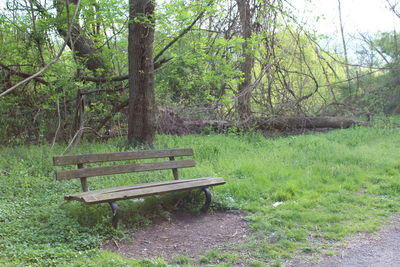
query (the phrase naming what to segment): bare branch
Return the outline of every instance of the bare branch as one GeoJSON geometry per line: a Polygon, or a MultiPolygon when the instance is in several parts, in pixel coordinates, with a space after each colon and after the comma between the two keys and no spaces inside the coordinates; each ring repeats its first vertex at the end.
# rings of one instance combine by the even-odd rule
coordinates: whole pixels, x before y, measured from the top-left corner
{"type": "Polygon", "coordinates": [[[360,33],[359,34],[362,38],[371,48],[372,49],[376,51],[382,58],[387,64],[390,64],[389,60],[386,57],[383,53],[383,52],[378,49],[373,43],[373,41],[368,38],[364,34],[360,33]]]}
{"type": "Polygon", "coordinates": [[[84,81],[88,81],[98,83],[111,82],[127,80],[129,77],[129,75],[127,73],[126,75],[118,76],[110,78],[104,77],[92,77],[84,76],[77,78],[80,80],[84,81]]]}
{"type": "MultiPolygon", "coordinates": [[[[78,78],[78,80],[94,82],[95,83],[99,83],[112,82],[128,80],[129,76],[128,74],[124,75],[109,78],[105,77],[95,77],[83,76],[78,78]]],[[[172,58],[164,58],[154,63],[154,70],[156,70],[162,66],[165,63],[169,62],[172,58]]]]}
{"type": "MultiPolygon", "coordinates": [[[[8,66],[1,62],[0,63],[0,67],[6,70],[12,74],[23,78],[27,78],[31,76],[31,74],[18,71],[8,66]]],[[[45,85],[49,85],[49,83],[40,77],[35,77],[34,79],[40,83],[44,84],[45,85]]]]}
{"type": "Polygon", "coordinates": [[[391,1],[390,0],[386,0],[387,4],[388,3],[390,10],[392,10],[397,17],[400,18],[400,12],[396,9],[398,4],[399,3],[391,3],[391,1]]]}
{"type": "MultiPolygon", "coordinates": [[[[158,62],[157,61],[164,53],[166,51],[175,43],[193,28],[193,27],[197,22],[197,21],[201,19],[205,13],[205,10],[199,13],[199,14],[191,24],[187,27],[177,36],[172,40],[156,55],[154,59],[154,62],[158,62]]],[[[208,6],[210,6],[212,2],[211,0],[208,4],[208,6]]]]}

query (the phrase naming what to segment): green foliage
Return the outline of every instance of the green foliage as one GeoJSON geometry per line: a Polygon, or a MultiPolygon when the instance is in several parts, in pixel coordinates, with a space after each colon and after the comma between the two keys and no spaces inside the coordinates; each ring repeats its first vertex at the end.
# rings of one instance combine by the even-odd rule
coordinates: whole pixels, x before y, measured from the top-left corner
{"type": "MultiPolygon", "coordinates": [[[[66,48],[59,61],[40,76],[47,84],[33,81],[22,86],[6,96],[0,98],[0,123],[3,127],[0,133],[0,143],[40,143],[44,141],[49,141],[53,138],[58,125],[58,119],[63,120],[57,140],[68,140],[74,133],[74,116],[77,92],[93,90],[121,90],[125,86],[125,82],[109,85],[83,84],[76,76],[116,76],[113,72],[98,69],[95,75],[84,67],[85,59],[80,58],[77,54],[66,48]],[[56,116],[60,111],[60,119],[56,116]]],[[[68,14],[63,1],[55,1],[54,5],[43,1],[33,1],[33,5],[39,4],[42,8],[36,8],[32,11],[21,1],[14,1],[0,11],[0,45],[1,51],[0,62],[11,69],[28,75],[36,72],[46,64],[54,59],[63,41],[60,32],[67,29],[68,14]]],[[[93,49],[97,49],[102,52],[92,56],[102,61],[106,69],[117,68],[121,71],[126,72],[122,66],[126,60],[125,52],[127,45],[127,40],[125,32],[128,13],[126,1],[117,0],[105,0],[100,4],[95,1],[81,1],[79,16],[80,27],[87,35],[88,40],[93,43],[93,49]],[[120,35],[116,39],[117,31],[120,35]],[[109,36],[113,35],[114,39],[109,36]]],[[[87,122],[91,124],[99,122],[99,117],[104,115],[104,109],[109,110],[110,104],[119,101],[118,95],[96,95],[88,100],[89,104],[86,116],[87,122]],[[103,105],[103,109],[99,109],[99,105],[103,105]]],[[[19,75],[15,75],[6,69],[0,67],[0,87],[2,92],[22,79],[19,75]]],[[[73,10],[73,4],[69,11],[73,10]]]]}
{"type": "MultiPolygon", "coordinates": [[[[374,74],[364,76],[356,80],[353,84],[353,86],[360,95],[357,105],[361,106],[368,112],[378,114],[400,114],[400,104],[399,68],[400,64],[399,55],[399,36],[397,33],[385,32],[383,33],[379,33],[372,37],[369,43],[369,49],[360,51],[358,52],[363,60],[363,64],[373,67],[382,68],[382,70],[378,72],[374,70],[374,74]]],[[[363,72],[367,72],[365,69],[363,72]]]]}
{"type": "Polygon", "coordinates": [[[180,265],[181,266],[187,265],[192,261],[191,258],[190,258],[186,256],[181,255],[177,255],[173,257],[172,262],[180,265]]]}
{"type": "MultiPolygon", "coordinates": [[[[181,114],[192,117],[211,119],[231,119],[235,117],[235,105],[238,86],[244,79],[240,67],[244,60],[244,52],[254,57],[255,63],[252,71],[251,110],[257,114],[302,115],[334,114],[339,109],[329,103],[338,102],[355,103],[361,109],[368,112],[384,111],[388,113],[397,108],[399,90],[392,90],[397,84],[396,73],[382,74],[360,80],[356,90],[347,90],[339,84],[346,78],[341,55],[331,51],[323,51],[319,44],[325,38],[307,31],[294,20],[286,5],[280,3],[254,6],[254,22],[251,38],[244,40],[240,33],[241,27],[234,1],[212,1],[181,0],[177,1],[162,1],[156,6],[154,54],[158,68],[155,72],[155,93],[158,106],[179,107],[188,112],[187,107],[196,107],[194,114],[181,114]],[[366,92],[364,97],[358,96],[358,89],[366,92]],[[241,51],[246,41],[247,51],[241,51]]],[[[95,83],[87,80],[120,77],[128,72],[127,56],[128,38],[128,1],[116,0],[92,1],[81,1],[76,30],[80,30],[80,36],[84,41],[85,52],[71,51],[71,47],[65,49],[60,61],[50,67],[41,77],[45,82],[33,81],[0,98],[0,124],[4,125],[0,135],[0,143],[5,144],[39,143],[52,142],[57,131],[57,141],[69,142],[77,130],[78,92],[92,92],[86,95],[85,126],[107,135],[114,127],[120,133],[126,129],[126,105],[129,93],[126,80],[100,83],[95,83]],[[94,59],[102,64],[96,71],[88,67],[86,63],[94,59]]],[[[1,50],[0,63],[25,75],[34,73],[54,58],[63,41],[74,4],[67,8],[64,1],[57,1],[53,4],[45,1],[33,1],[42,5],[31,10],[22,0],[17,0],[0,11],[0,46],[1,50]]],[[[6,89],[23,78],[0,66],[0,87],[6,89]]],[[[378,39],[375,46],[381,48],[392,60],[395,42],[385,35],[378,39]]]]}
{"type": "MultiPolygon", "coordinates": [[[[234,58],[235,54],[240,51],[242,40],[238,37],[227,39],[221,34],[213,36],[206,32],[199,29],[199,26],[195,25],[192,31],[188,33],[166,52],[164,58],[173,58],[170,62],[156,73],[156,91],[163,104],[180,103],[186,105],[206,105],[222,98],[226,93],[227,88],[235,87],[237,77],[242,74],[237,70],[234,58]]],[[[200,12],[205,12],[209,16],[216,14],[215,6],[208,6],[202,1],[177,1],[172,3],[165,3],[159,7],[161,20],[158,23],[156,38],[157,45],[155,50],[155,54],[167,44],[171,40],[170,36],[177,36],[186,27],[191,23],[200,12]]],[[[233,96],[228,94],[227,97],[233,96]]]]}
{"type": "MultiPolygon", "coordinates": [[[[399,212],[400,173],[399,136],[397,128],[373,128],[339,130],[325,134],[269,139],[256,135],[252,135],[166,136],[159,136],[155,148],[194,147],[197,168],[182,169],[181,177],[222,176],[228,181],[226,185],[213,188],[213,207],[220,209],[243,209],[249,212],[250,225],[255,235],[240,249],[249,252],[248,262],[257,267],[262,263],[277,264],[297,251],[319,251],[321,247],[315,240],[339,240],[358,231],[375,231],[389,214],[399,212]],[[275,208],[271,205],[279,201],[284,202],[275,208]]],[[[181,198],[186,198],[186,208],[193,210],[199,209],[202,195],[196,192],[145,198],[145,202],[120,201],[122,216],[120,230],[116,231],[111,227],[109,206],[105,204],[88,206],[75,202],[65,202],[62,196],[80,191],[79,181],[55,182],[51,156],[61,154],[63,146],[56,146],[53,151],[47,146],[23,146],[11,148],[1,147],[0,168],[0,260],[13,266],[57,266],[62,265],[83,266],[136,266],[166,266],[163,260],[146,261],[126,260],[112,253],[98,250],[101,243],[108,238],[121,238],[126,232],[148,225],[155,216],[170,216],[162,206],[172,211],[181,198]]],[[[172,179],[172,173],[164,171],[147,173],[92,178],[89,182],[91,189],[168,179],[172,179]]],[[[125,150],[122,140],[112,140],[107,143],[83,143],[75,153],[98,153],[125,150]]],[[[234,264],[239,256],[213,251],[203,257],[202,262],[225,264],[234,264]]],[[[175,263],[191,265],[188,258],[176,256],[175,263]]]]}
{"type": "Polygon", "coordinates": [[[206,255],[201,257],[200,259],[200,263],[207,264],[211,264],[209,263],[215,264],[223,262],[224,263],[218,266],[230,266],[238,262],[238,257],[236,254],[226,253],[221,253],[215,250],[211,250],[206,253],[206,255]]]}

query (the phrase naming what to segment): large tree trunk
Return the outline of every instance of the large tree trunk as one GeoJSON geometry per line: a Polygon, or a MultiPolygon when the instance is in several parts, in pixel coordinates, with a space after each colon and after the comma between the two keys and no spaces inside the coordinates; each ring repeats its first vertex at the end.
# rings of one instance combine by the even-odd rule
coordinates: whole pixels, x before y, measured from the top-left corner
{"type": "MultiPolygon", "coordinates": [[[[76,55],[81,62],[90,70],[95,72],[98,69],[104,69],[105,65],[103,61],[100,56],[101,50],[97,49],[94,44],[92,40],[88,38],[86,33],[79,24],[77,19],[72,26],[71,36],[67,44],[71,50],[76,52],[76,55]]],[[[53,0],[57,11],[57,18],[65,20],[64,24],[56,23],[57,30],[60,35],[65,39],[67,38],[68,31],[67,27],[69,23],[68,18],[65,14],[65,2],[60,0],[53,0]]],[[[39,2],[35,0],[36,7],[43,11],[41,12],[46,12],[39,2]]],[[[76,1],[71,0],[70,3],[76,3],[76,1]]]]}
{"type": "MultiPolygon", "coordinates": [[[[83,30],[76,22],[73,26],[71,33],[71,37],[67,44],[70,49],[76,52],[76,55],[80,60],[89,70],[94,71],[101,69],[105,69],[104,61],[100,58],[101,50],[95,48],[93,41],[88,38],[83,30]]],[[[66,39],[66,31],[60,30],[59,29],[59,33],[66,39]]]]}
{"type": "Polygon", "coordinates": [[[155,106],[153,84],[153,74],[154,70],[153,55],[154,27],[154,2],[151,0],[130,0],[130,18],[128,43],[129,79],[129,103],[128,126],[128,142],[135,145],[142,144],[150,144],[154,141],[155,135],[155,106]]]}
{"type": "Polygon", "coordinates": [[[244,61],[240,65],[240,69],[243,74],[243,80],[238,86],[237,109],[240,121],[245,121],[251,116],[250,97],[249,87],[251,86],[252,75],[251,75],[254,63],[254,58],[249,50],[248,43],[251,37],[252,33],[251,16],[249,0],[236,0],[238,8],[240,19],[241,29],[241,33],[244,40],[242,47],[242,56],[244,57],[244,61]]]}

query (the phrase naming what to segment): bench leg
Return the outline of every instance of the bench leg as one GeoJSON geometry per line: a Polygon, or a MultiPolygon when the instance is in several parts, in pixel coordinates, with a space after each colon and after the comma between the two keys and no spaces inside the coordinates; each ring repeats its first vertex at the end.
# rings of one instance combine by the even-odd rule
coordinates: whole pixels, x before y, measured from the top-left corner
{"type": "Polygon", "coordinates": [[[201,211],[205,213],[208,211],[211,201],[211,193],[209,189],[207,188],[202,188],[202,190],[205,194],[206,199],[205,203],[202,208],[201,211]]]}
{"type": "Polygon", "coordinates": [[[114,228],[117,228],[119,216],[118,211],[118,207],[117,202],[109,202],[110,205],[112,210],[113,215],[112,220],[112,224],[114,228]]]}

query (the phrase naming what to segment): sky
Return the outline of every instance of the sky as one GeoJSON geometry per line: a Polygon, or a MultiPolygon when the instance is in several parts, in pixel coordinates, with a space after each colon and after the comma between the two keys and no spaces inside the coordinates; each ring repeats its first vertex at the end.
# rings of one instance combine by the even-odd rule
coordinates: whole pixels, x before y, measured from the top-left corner
{"type": "MultiPolygon", "coordinates": [[[[400,31],[400,20],[388,7],[386,0],[341,0],[342,17],[345,35],[346,44],[348,49],[349,56],[352,61],[356,60],[357,55],[356,51],[360,50],[365,43],[361,40],[359,33],[366,35],[373,36],[373,34],[378,32],[393,31],[393,30],[400,31]]],[[[295,13],[301,21],[303,21],[309,30],[315,30],[318,34],[323,34],[329,38],[324,41],[320,41],[320,45],[329,50],[333,49],[338,52],[342,52],[343,47],[340,32],[340,27],[338,7],[338,0],[287,0],[295,9],[295,13]],[[319,16],[318,20],[315,19],[319,16]]]]}
{"type": "MultiPolygon", "coordinates": [[[[396,17],[389,9],[386,0],[341,0],[342,18],[344,26],[345,32],[352,34],[359,32],[365,33],[367,32],[388,31],[392,31],[396,25],[400,26],[400,18],[396,17]]],[[[339,31],[338,0],[313,0],[309,1],[301,0],[290,0],[289,2],[297,9],[296,13],[305,21],[306,21],[316,29],[318,33],[327,34],[333,34],[339,31]],[[316,24],[315,22],[315,17],[322,16],[316,24]]]]}
{"type": "MultiPolygon", "coordinates": [[[[366,32],[388,31],[392,31],[395,24],[400,25],[400,18],[397,18],[387,7],[386,0],[341,0],[342,10],[342,16],[346,32],[351,33],[356,33],[357,31],[366,32]]],[[[286,0],[297,9],[296,14],[298,15],[304,20],[314,24],[317,31],[323,34],[333,34],[338,31],[339,20],[338,19],[338,0],[286,0]],[[314,22],[316,16],[323,16],[324,18],[319,20],[317,24],[314,22]]],[[[6,0],[0,0],[0,8],[4,8],[6,0]]],[[[393,2],[397,0],[392,0],[393,2]]]]}

